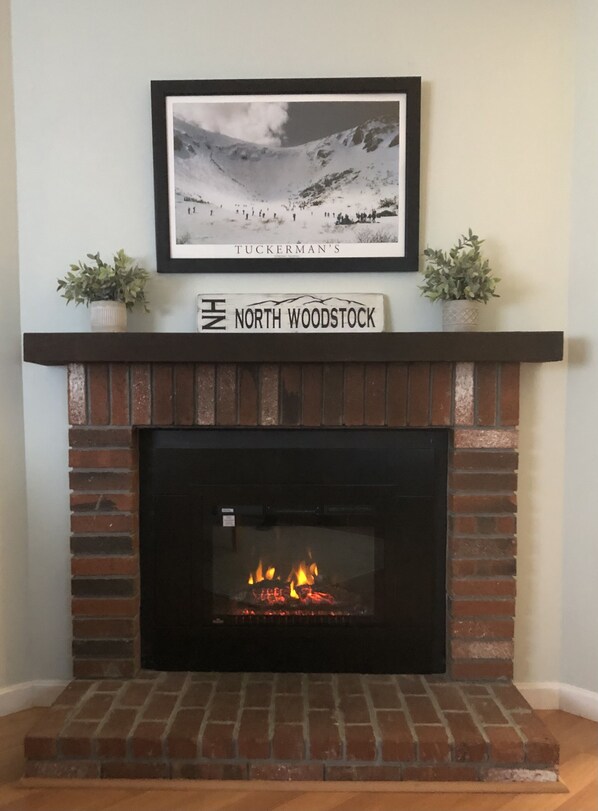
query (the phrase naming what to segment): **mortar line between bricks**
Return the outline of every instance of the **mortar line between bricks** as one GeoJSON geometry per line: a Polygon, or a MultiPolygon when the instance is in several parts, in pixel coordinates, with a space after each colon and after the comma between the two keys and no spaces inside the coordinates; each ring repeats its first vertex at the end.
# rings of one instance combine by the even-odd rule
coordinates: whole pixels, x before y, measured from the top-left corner
{"type": "Polygon", "coordinates": [[[493,685],[489,684],[488,687],[491,695],[508,720],[510,727],[514,729],[522,742],[524,749],[524,758],[527,758],[527,739],[521,730],[519,725],[512,716],[512,711],[507,709],[496,693],[495,693],[493,685]]]}
{"type": "Polygon", "coordinates": [[[180,689],[179,688],[177,699],[166,724],[162,736],[162,752],[164,757],[172,760],[170,757],[170,753],[165,751],[168,738],[169,735],[178,713],[181,707],[183,698],[186,693],[191,681],[191,673],[188,671],[184,682],[180,689]]]}
{"type": "Polygon", "coordinates": [[[62,734],[75,719],[74,717],[76,712],[82,708],[83,704],[87,702],[97,691],[97,681],[94,681],[90,686],[90,690],[82,696],[78,700],[68,713],[56,737],[57,760],[65,760],[62,754],[62,734]]]}
{"type": "MultiPolygon", "coordinates": [[[[375,739],[376,755],[374,763],[379,764],[382,759],[382,738],[377,719],[376,711],[370,691],[370,685],[366,680],[363,691],[370,716],[370,723],[373,730],[375,739]]],[[[397,687],[395,683],[395,691],[397,687]]]]}
{"type": "MultiPolygon", "coordinates": [[[[346,736],[344,716],[340,709],[340,695],[335,675],[332,680],[332,688],[335,705],[335,715],[338,726],[338,730],[341,742],[341,747],[342,761],[346,761],[347,757],[346,736]]],[[[362,685],[362,692],[363,690],[363,683],[362,685]]]]}
{"type": "Polygon", "coordinates": [[[480,718],[471,700],[471,696],[467,695],[465,691],[461,691],[464,702],[472,719],[478,730],[482,736],[486,746],[486,762],[490,762],[490,742],[480,718]]]}
{"type": "Polygon", "coordinates": [[[441,707],[438,700],[426,678],[422,679],[424,687],[440,719],[442,724],[444,727],[448,737],[450,750],[453,754],[452,762],[455,762],[454,755],[454,739],[444,711],[441,707]]]}
{"type": "Polygon", "coordinates": [[[238,759],[239,755],[238,742],[239,733],[242,715],[245,707],[246,697],[246,688],[249,678],[249,674],[244,672],[242,679],[241,686],[239,692],[239,697],[240,697],[236,720],[233,726],[233,753],[234,759],[238,759]]]}
{"type": "Polygon", "coordinates": [[[156,691],[158,679],[154,678],[152,688],[148,693],[144,702],[136,708],[137,710],[137,716],[134,723],[131,728],[126,743],[126,760],[130,761],[134,760],[132,750],[132,740],[138,727],[142,721],[144,711],[156,691]]]}
{"type": "Polygon", "coordinates": [[[419,740],[413,720],[409,711],[405,696],[396,675],[394,679],[396,685],[399,698],[399,702],[407,724],[411,733],[417,758],[419,762],[419,740]]]}
{"type": "Polygon", "coordinates": [[[119,708],[118,701],[120,695],[124,693],[129,681],[124,680],[120,688],[114,693],[112,703],[110,710],[101,721],[99,725],[96,729],[92,738],[92,756],[94,759],[101,760],[98,750],[98,740],[104,727],[107,725],[115,709],[119,708]]]}
{"type": "Polygon", "coordinates": [[[217,679],[211,682],[211,693],[205,705],[205,713],[200,726],[196,754],[198,758],[203,758],[203,739],[205,734],[205,730],[208,723],[211,712],[212,706],[216,692],[217,679]]]}
{"type": "Polygon", "coordinates": [[[303,728],[304,750],[305,760],[307,761],[311,759],[311,744],[309,720],[308,680],[306,673],[300,674],[301,682],[301,693],[303,701],[303,720],[302,724],[303,728]]]}

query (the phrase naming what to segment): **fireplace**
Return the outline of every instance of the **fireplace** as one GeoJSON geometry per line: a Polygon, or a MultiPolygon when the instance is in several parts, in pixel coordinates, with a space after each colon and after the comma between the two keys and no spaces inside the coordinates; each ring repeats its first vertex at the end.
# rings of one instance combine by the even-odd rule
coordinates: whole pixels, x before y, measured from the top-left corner
{"type": "Polygon", "coordinates": [[[519,363],[561,359],[562,333],[409,334],[340,336],[220,336],[157,334],[25,336],[25,360],[68,365],[74,680],[26,739],[27,774],[41,777],[92,777],[347,780],[556,780],[559,747],[512,684],[515,583],[519,363]]]}
{"type": "Polygon", "coordinates": [[[448,433],[444,431],[191,429],[142,431],[140,436],[141,654],[143,666],[161,670],[198,670],[304,672],[444,673],[446,660],[446,502],[448,433]]]}

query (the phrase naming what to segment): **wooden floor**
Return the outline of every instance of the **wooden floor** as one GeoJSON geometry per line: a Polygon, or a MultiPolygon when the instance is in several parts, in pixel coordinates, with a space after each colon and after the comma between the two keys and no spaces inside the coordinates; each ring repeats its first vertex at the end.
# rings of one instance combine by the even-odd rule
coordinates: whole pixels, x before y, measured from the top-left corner
{"type": "Polygon", "coordinates": [[[264,789],[248,783],[236,784],[201,783],[197,788],[176,788],[165,780],[164,787],[115,787],[114,783],[106,787],[91,786],[27,788],[19,782],[23,762],[22,738],[38,717],[39,711],[31,710],[0,719],[0,811],[598,811],[598,724],[559,711],[541,712],[541,716],[561,744],[561,776],[570,793],[552,794],[529,794],[450,791],[450,792],[417,793],[395,792],[390,785],[379,791],[342,784],[314,785],[306,789],[305,784],[270,785],[264,789]]]}

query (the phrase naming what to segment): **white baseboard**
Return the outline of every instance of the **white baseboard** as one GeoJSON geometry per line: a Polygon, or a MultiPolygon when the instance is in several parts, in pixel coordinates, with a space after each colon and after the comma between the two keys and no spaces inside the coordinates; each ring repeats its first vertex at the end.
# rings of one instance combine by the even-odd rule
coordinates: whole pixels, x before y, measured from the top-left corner
{"type": "Polygon", "coordinates": [[[0,717],[34,707],[50,706],[64,688],[68,682],[60,680],[37,680],[0,688],[0,717]]]}
{"type": "Polygon", "coordinates": [[[519,683],[515,685],[533,708],[541,710],[560,709],[566,712],[586,718],[593,721],[598,721],[598,692],[588,690],[564,683],[554,682],[535,682],[531,683],[519,683]]]}

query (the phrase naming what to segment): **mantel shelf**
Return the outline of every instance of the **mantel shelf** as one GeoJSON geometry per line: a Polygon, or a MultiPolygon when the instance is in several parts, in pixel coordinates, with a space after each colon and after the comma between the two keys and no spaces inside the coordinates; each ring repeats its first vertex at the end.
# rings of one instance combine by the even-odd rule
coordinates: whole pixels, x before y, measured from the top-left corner
{"type": "Polygon", "coordinates": [[[100,362],[125,362],[204,362],[213,363],[246,362],[409,362],[459,361],[498,362],[546,362],[563,360],[563,331],[537,331],[533,332],[486,332],[466,333],[410,332],[350,334],[245,334],[211,335],[193,333],[24,333],[24,361],[48,366],[100,362]]]}

